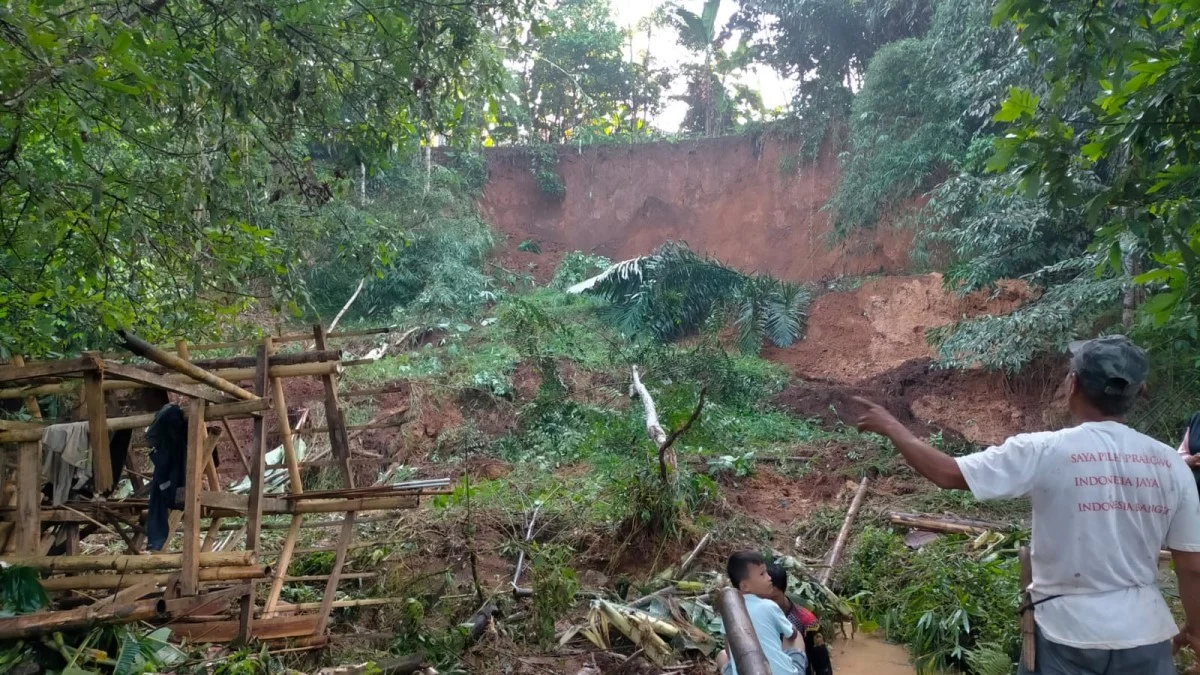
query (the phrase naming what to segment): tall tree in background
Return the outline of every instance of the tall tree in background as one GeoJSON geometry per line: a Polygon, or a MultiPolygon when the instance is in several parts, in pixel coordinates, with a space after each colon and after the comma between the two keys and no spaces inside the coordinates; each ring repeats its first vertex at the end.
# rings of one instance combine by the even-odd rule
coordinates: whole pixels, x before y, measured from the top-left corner
{"type": "Polygon", "coordinates": [[[362,4],[332,0],[214,3],[201,0],[93,3],[70,0],[59,3],[14,3],[0,25],[0,126],[0,351],[47,354],[101,344],[106,330],[124,325],[160,338],[189,328],[206,327],[239,313],[255,295],[266,293],[283,302],[297,295],[304,253],[329,230],[361,233],[342,244],[363,250],[354,259],[377,263],[403,242],[398,228],[356,212],[340,194],[349,187],[309,159],[314,143],[354,149],[353,160],[378,165],[415,147],[429,130],[448,132],[459,122],[465,97],[487,98],[498,92],[504,70],[492,37],[525,12],[524,0],[401,0],[381,12],[362,4]]]}
{"type": "Polygon", "coordinates": [[[720,54],[722,46],[728,35],[724,33],[718,34],[717,16],[722,0],[705,0],[700,15],[682,7],[675,7],[676,25],[680,43],[685,47],[702,55],[702,68],[697,72],[693,72],[689,80],[689,86],[697,82],[703,117],[703,131],[705,136],[713,136],[717,112],[715,108],[714,83],[715,76],[714,61],[720,54]]]}
{"type": "Polygon", "coordinates": [[[658,109],[664,77],[646,61],[641,65],[625,59],[623,52],[627,36],[613,21],[608,0],[561,0],[540,19],[525,43],[521,62],[513,75],[521,95],[505,102],[501,127],[494,135],[505,141],[519,141],[530,138],[551,143],[561,143],[594,132],[611,135],[619,131],[633,132],[643,127],[648,116],[658,109]]]}

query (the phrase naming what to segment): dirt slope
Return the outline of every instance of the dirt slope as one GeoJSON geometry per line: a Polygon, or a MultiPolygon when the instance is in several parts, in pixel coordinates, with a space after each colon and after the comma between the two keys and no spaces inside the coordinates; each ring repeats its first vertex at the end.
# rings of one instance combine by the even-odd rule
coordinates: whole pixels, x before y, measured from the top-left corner
{"type": "Polygon", "coordinates": [[[1051,360],[1033,365],[1016,378],[993,372],[935,369],[932,350],[926,339],[925,330],[984,313],[1001,314],[1011,311],[1028,299],[1027,288],[1016,282],[1004,284],[996,296],[980,293],[961,298],[945,291],[939,274],[886,278],[870,280],[854,291],[822,294],[813,304],[806,339],[792,348],[767,350],[767,357],[790,366],[798,379],[776,398],[779,404],[804,416],[852,423],[859,409],[851,400],[858,395],[881,403],[922,435],[945,430],[979,444],[994,444],[1014,433],[1042,428],[1053,422],[1047,418],[1060,374],[1059,364],[1051,360]]]}
{"type": "Polygon", "coordinates": [[[906,269],[913,230],[882,226],[864,236],[830,247],[830,214],[822,209],[837,183],[837,163],[833,153],[824,153],[817,162],[789,171],[784,168],[797,153],[796,144],[773,137],[740,136],[672,143],[559,148],[558,170],[567,188],[562,200],[542,195],[531,173],[529,157],[522,148],[497,149],[488,153],[489,178],[479,205],[486,219],[509,240],[498,260],[511,271],[532,272],[539,281],[547,280],[562,253],[577,250],[600,253],[620,260],[650,252],[667,240],[686,241],[693,249],[711,254],[730,265],[794,280],[813,281],[849,274],[896,273],[906,269]],[[543,252],[536,254],[516,249],[523,240],[535,241],[543,252]]]}

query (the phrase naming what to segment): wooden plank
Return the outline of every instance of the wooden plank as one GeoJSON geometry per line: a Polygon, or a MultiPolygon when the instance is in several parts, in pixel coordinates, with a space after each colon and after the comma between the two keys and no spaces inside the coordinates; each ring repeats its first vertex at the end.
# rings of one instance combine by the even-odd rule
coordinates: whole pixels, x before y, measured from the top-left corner
{"type": "MultiPolygon", "coordinates": [[[[251,483],[246,520],[247,530],[246,548],[256,552],[261,544],[263,492],[265,456],[267,451],[266,440],[265,419],[259,416],[253,423],[252,457],[247,467],[251,483]]],[[[242,599],[240,607],[237,634],[238,642],[244,644],[249,642],[253,636],[255,604],[254,582],[250,581],[248,594],[242,599]]],[[[261,396],[265,395],[269,378],[269,346],[265,343],[257,347],[254,391],[261,396]]],[[[230,436],[241,455],[241,447],[236,445],[236,439],[230,431],[230,436]]],[[[243,455],[243,462],[247,461],[243,455]]]]}
{"type": "Polygon", "coordinates": [[[201,553],[200,529],[202,473],[206,459],[205,426],[205,402],[201,400],[193,400],[188,409],[188,436],[184,511],[183,556],[180,583],[181,591],[184,596],[196,595],[199,591],[199,557],[201,553]]]}
{"type": "MultiPolygon", "coordinates": [[[[352,337],[360,337],[400,332],[400,327],[380,327],[350,331],[333,332],[327,335],[327,339],[340,339],[352,337]]],[[[255,345],[261,343],[261,338],[198,344],[192,345],[191,349],[195,351],[205,351],[255,345]]],[[[269,336],[274,342],[279,344],[306,341],[312,339],[312,335],[308,333],[293,333],[274,336],[269,336]]],[[[165,351],[170,351],[171,347],[163,347],[165,351]]]]}
{"type": "MultiPolygon", "coordinates": [[[[229,417],[233,418],[250,416],[268,409],[272,405],[268,398],[257,399],[208,406],[206,414],[209,419],[229,417]]],[[[107,426],[109,431],[145,428],[153,422],[155,413],[146,414],[108,419],[107,426]]],[[[0,432],[0,444],[40,441],[42,434],[41,428],[0,432]]]]}
{"type": "Polygon", "coordinates": [[[35,555],[40,551],[41,535],[40,504],[41,500],[40,455],[40,445],[35,442],[27,442],[20,445],[18,458],[15,496],[17,504],[16,536],[15,549],[19,555],[35,555]]]}
{"type": "Polygon", "coordinates": [[[103,388],[103,375],[100,370],[85,372],[84,387],[84,398],[88,423],[89,444],[91,449],[94,489],[97,494],[106,495],[111,492],[114,486],[114,479],[109,448],[109,433],[103,388]]]}
{"type": "Polygon", "coordinates": [[[117,334],[124,342],[124,346],[134,353],[210,386],[235,398],[245,400],[256,398],[253,394],[227,380],[194,365],[179,356],[168,353],[153,346],[130,332],[118,329],[117,334]]]}
{"type": "Polygon", "coordinates": [[[201,398],[213,403],[220,403],[229,401],[228,397],[207,387],[183,382],[176,380],[132,366],[111,361],[105,361],[103,366],[105,375],[130,381],[194,398],[201,398]]]}
{"type": "MultiPolygon", "coordinates": [[[[337,380],[335,374],[326,374],[321,376],[325,394],[324,398],[327,425],[332,452],[335,459],[340,461],[346,487],[353,487],[353,473],[349,462],[350,456],[348,435],[343,415],[340,409],[337,390],[337,380]]],[[[324,327],[319,323],[314,325],[314,333],[315,345],[318,350],[326,350],[327,336],[324,327]]]]}
{"type": "Polygon", "coordinates": [[[16,365],[15,359],[13,365],[0,366],[0,382],[17,381],[67,375],[74,375],[99,369],[100,365],[98,359],[92,355],[86,355],[80,358],[65,360],[46,361],[27,365],[16,365]]]}
{"type": "Polygon", "coordinates": [[[288,570],[294,553],[298,535],[303,525],[303,515],[295,515],[292,519],[281,550],[273,567],[275,574],[272,580],[272,585],[264,606],[263,617],[268,618],[274,616],[288,570]]]}

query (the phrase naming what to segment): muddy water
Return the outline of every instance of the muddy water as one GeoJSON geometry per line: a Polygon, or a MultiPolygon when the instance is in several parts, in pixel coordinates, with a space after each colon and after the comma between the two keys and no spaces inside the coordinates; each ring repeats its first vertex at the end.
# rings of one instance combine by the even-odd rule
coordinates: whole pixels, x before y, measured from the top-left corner
{"type": "Polygon", "coordinates": [[[917,672],[911,664],[909,655],[903,647],[887,643],[881,638],[874,635],[859,633],[853,639],[836,641],[832,644],[831,655],[834,672],[838,675],[913,675],[917,672]]]}

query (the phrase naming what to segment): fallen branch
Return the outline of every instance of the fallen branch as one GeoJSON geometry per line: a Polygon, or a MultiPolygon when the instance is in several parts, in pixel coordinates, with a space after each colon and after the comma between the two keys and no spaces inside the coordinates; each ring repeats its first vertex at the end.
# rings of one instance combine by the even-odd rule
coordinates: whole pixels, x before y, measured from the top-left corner
{"type": "Polygon", "coordinates": [[[332,321],[327,329],[327,333],[332,333],[340,321],[362,291],[367,277],[361,279],[353,293],[332,321]]]}
{"type": "MultiPolygon", "coordinates": [[[[513,577],[511,584],[515,595],[519,589],[519,583],[523,570],[525,558],[525,551],[523,546],[519,553],[513,577]]],[[[540,500],[536,505],[530,517],[523,541],[526,545],[532,540],[535,525],[542,503],[540,500]]]]}
{"type": "Polygon", "coordinates": [[[482,636],[494,619],[500,615],[499,607],[492,601],[486,601],[468,621],[469,628],[467,638],[467,645],[471,645],[478,641],[482,636]]]}
{"type": "Polygon", "coordinates": [[[632,366],[632,387],[643,403],[645,411],[647,432],[650,438],[656,445],[658,453],[660,476],[664,484],[668,483],[671,475],[677,472],[677,458],[670,449],[676,440],[691,427],[698,418],[704,404],[706,389],[701,389],[697,406],[684,424],[674,430],[668,435],[660,424],[656,407],[652,397],[642,381],[637,366],[632,366]]]}
{"type": "Polygon", "coordinates": [[[852,501],[836,541],[828,559],[827,565],[819,574],[818,579],[822,585],[827,586],[834,569],[837,565],[848,540],[852,524],[860,509],[867,490],[868,478],[864,477],[861,481],[852,501]]]}
{"type": "Polygon", "coordinates": [[[985,532],[1003,532],[1009,529],[1007,525],[985,521],[931,515],[896,512],[889,512],[888,517],[889,522],[895,525],[934,532],[953,534],[979,535],[985,532]]]}

